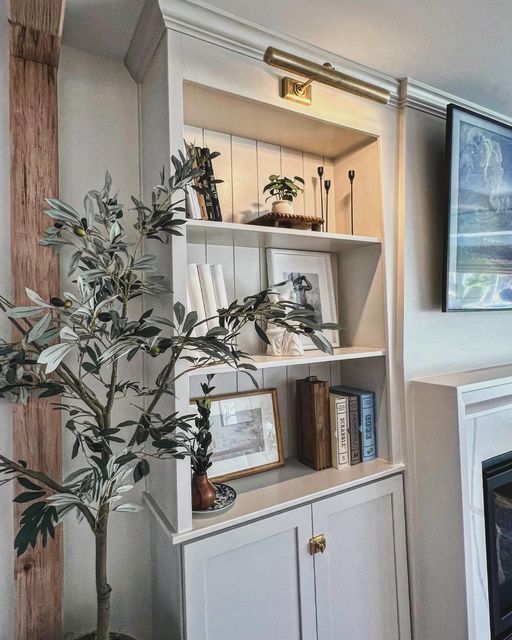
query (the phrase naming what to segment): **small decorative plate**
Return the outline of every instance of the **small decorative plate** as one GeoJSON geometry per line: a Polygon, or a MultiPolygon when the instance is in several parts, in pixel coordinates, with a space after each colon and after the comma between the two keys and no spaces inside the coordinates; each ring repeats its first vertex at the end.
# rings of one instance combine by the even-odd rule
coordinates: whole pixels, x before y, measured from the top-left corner
{"type": "Polygon", "coordinates": [[[237,496],[236,491],[231,486],[221,483],[213,483],[216,489],[216,498],[214,504],[203,510],[192,510],[193,516],[200,517],[205,517],[214,516],[229,510],[233,505],[237,496]]]}

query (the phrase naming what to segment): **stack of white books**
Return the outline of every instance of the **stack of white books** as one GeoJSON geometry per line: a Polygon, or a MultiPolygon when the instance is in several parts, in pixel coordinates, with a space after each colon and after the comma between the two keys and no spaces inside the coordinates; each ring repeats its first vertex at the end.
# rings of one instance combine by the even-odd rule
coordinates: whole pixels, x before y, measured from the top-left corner
{"type": "Polygon", "coordinates": [[[204,336],[208,330],[218,325],[218,309],[227,308],[228,304],[224,277],[222,265],[198,264],[192,263],[187,266],[187,289],[189,305],[189,310],[197,313],[199,324],[194,332],[198,336],[204,336]]]}

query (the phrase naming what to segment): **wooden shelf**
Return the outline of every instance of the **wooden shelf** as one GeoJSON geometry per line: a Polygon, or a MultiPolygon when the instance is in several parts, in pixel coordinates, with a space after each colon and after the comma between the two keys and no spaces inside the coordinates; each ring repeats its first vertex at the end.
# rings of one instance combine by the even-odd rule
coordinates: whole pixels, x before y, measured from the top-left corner
{"type": "MultiPolygon", "coordinates": [[[[237,500],[232,509],[221,515],[209,518],[194,518],[191,530],[177,534],[149,492],[144,494],[145,503],[165,528],[174,545],[188,541],[286,509],[301,505],[339,492],[401,472],[404,468],[403,463],[393,464],[380,459],[339,470],[332,468],[321,471],[315,471],[295,461],[288,461],[286,466],[277,471],[288,476],[288,479],[275,481],[275,472],[269,472],[270,484],[245,491],[240,480],[230,482],[237,489],[238,495],[237,500]]],[[[259,474],[259,478],[252,476],[251,480],[264,483],[266,474],[259,474]]]]}
{"type": "Polygon", "coordinates": [[[372,246],[381,246],[380,238],[319,232],[270,227],[264,227],[246,224],[197,220],[187,220],[185,227],[187,241],[192,244],[209,244],[225,246],[232,246],[266,248],[273,248],[337,252],[372,246]]]}
{"type": "MultiPolygon", "coordinates": [[[[255,355],[250,359],[244,359],[243,362],[247,362],[254,365],[259,370],[280,367],[338,361],[345,360],[359,359],[384,356],[386,354],[385,349],[361,347],[343,347],[339,348],[334,348],[334,355],[326,354],[319,350],[310,350],[305,352],[304,356],[285,356],[281,357],[262,355],[255,355]]],[[[223,364],[203,367],[190,372],[190,375],[201,375],[234,372],[233,368],[223,364]]]]}

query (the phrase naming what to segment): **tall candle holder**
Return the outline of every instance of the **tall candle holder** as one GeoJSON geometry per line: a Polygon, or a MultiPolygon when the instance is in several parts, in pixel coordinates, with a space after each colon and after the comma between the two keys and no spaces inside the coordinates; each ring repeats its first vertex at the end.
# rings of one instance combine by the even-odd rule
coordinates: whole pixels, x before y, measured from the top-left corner
{"type": "Polygon", "coordinates": [[[329,180],[325,180],[324,182],[324,186],[326,193],[326,207],[325,228],[326,232],[328,232],[329,228],[329,197],[328,199],[330,189],[331,187],[331,181],[329,180]]]}
{"type": "MultiPolygon", "coordinates": [[[[321,210],[321,218],[324,219],[323,195],[323,181],[324,167],[320,165],[317,169],[317,173],[319,177],[320,192],[321,210]]],[[[322,226],[322,230],[324,230],[325,224],[323,221],[322,226]]]]}
{"type": "Polygon", "coordinates": [[[351,225],[351,234],[354,235],[354,209],[353,188],[353,184],[355,177],[355,170],[348,170],[348,176],[350,183],[350,203],[351,225]]]}

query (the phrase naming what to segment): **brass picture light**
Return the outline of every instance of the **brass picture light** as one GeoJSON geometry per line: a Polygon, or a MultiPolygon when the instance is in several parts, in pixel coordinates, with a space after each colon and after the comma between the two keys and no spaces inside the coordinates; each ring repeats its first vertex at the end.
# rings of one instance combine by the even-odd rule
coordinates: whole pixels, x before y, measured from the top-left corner
{"type": "Polygon", "coordinates": [[[311,83],[315,81],[385,104],[389,102],[390,94],[387,90],[337,71],[328,63],[321,65],[284,51],[269,46],[264,53],[264,61],[271,66],[307,77],[307,81],[302,82],[288,77],[282,79],[282,97],[307,105],[311,105],[311,83]]]}

